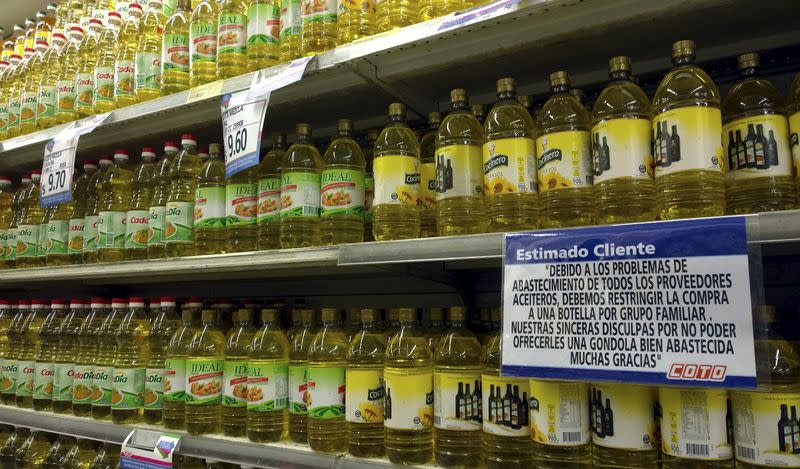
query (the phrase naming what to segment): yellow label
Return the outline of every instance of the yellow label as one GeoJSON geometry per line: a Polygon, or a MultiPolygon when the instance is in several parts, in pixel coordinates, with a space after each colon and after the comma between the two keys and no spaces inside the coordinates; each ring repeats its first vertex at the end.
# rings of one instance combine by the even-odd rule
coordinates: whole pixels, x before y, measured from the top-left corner
{"type": "Polygon", "coordinates": [[[456,430],[471,430],[476,431],[481,430],[482,410],[481,381],[480,373],[456,373],[434,372],[434,426],[441,429],[456,430]]]}
{"type": "Polygon", "coordinates": [[[421,208],[430,209],[435,209],[437,205],[436,192],[436,169],[434,163],[424,163],[420,165],[420,180],[418,204],[421,208]]]}
{"type": "Polygon", "coordinates": [[[450,145],[436,149],[435,159],[436,165],[436,189],[438,201],[454,197],[481,196],[483,187],[482,148],[476,145],[450,145]]]}
{"type": "Polygon", "coordinates": [[[798,421],[798,407],[800,407],[800,393],[756,392],[731,392],[734,438],[736,449],[736,459],[747,463],[775,467],[800,467],[800,421],[798,421]]]}
{"type": "Polygon", "coordinates": [[[603,121],[592,128],[592,164],[595,184],[618,178],[651,179],[654,173],[654,161],[651,152],[651,123],[648,119],[632,118],[620,118],[603,121]]]}
{"type": "Polygon", "coordinates": [[[384,371],[385,398],[384,423],[387,428],[402,430],[418,430],[432,427],[433,421],[433,374],[430,368],[422,370],[386,367],[384,371]]]}
{"type": "Polygon", "coordinates": [[[482,396],[482,426],[485,433],[501,436],[518,437],[530,435],[529,389],[528,380],[517,378],[506,378],[483,374],[481,388],[482,396]]]}
{"type": "Polygon", "coordinates": [[[417,205],[420,178],[419,169],[419,158],[413,156],[399,155],[384,155],[374,159],[373,166],[375,185],[373,206],[385,204],[417,205]]]}
{"type": "Polygon", "coordinates": [[[530,380],[529,384],[531,395],[530,408],[531,436],[534,441],[544,444],[558,446],[572,446],[588,444],[590,440],[588,394],[588,383],[582,383],[530,380]]]}
{"type": "Polygon", "coordinates": [[[789,116],[790,142],[790,150],[793,158],[795,171],[795,175],[800,175],[800,138],[797,136],[800,135],[800,112],[797,112],[789,116]]]}
{"type": "Polygon", "coordinates": [[[728,460],[732,458],[731,443],[726,421],[727,407],[727,390],[670,388],[662,387],[659,391],[659,401],[662,408],[661,432],[662,436],[662,451],[666,454],[679,458],[709,460],[728,460]]]}
{"type": "Polygon", "coordinates": [[[743,118],[735,120],[724,125],[722,129],[725,146],[726,163],[728,170],[726,176],[727,180],[738,180],[749,179],[764,176],[792,176],[792,164],[790,156],[787,119],[783,115],[773,114],[743,118]]]}
{"type": "Polygon", "coordinates": [[[591,162],[590,135],[587,131],[563,131],[544,135],[536,139],[537,173],[539,192],[567,188],[574,188],[589,187],[593,183],[591,162]]]}
{"type": "Polygon", "coordinates": [[[385,392],[383,384],[383,370],[368,370],[347,368],[346,373],[346,400],[345,404],[346,412],[346,421],[354,423],[379,423],[384,421],[384,402],[385,392]]]}
{"type": "Polygon", "coordinates": [[[723,171],[724,167],[721,140],[722,127],[721,122],[721,114],[719,109],[703,106],[691,106],[669,110],[654,117],[652,130],[656,177],[679,171],[697,169],[712,171],[723,171]]]}
{"type": "Polygon", "coordinates": [[[518,138],[506,138],[490,141],[483,145],[483,168],[484,194],[488,196],[505,193],[531,193],[537,191],[535,144],[533,139],[520,137],[518,138]]]}
{"type": "Polygon", "coordinates": [[[656,450],[659,433],[655,418],[655,414],[657,402],[657,388],[651,387],[620,384],[601,383],[592,385],[590,395],[590,405],[589,409],[593,443],[598,446],[635,451],[656,450]]]}

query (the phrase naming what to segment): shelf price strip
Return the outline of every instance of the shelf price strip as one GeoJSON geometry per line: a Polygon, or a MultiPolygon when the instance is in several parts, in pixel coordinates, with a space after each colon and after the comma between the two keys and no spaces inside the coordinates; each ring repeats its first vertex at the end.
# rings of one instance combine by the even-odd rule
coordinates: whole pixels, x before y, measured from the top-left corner
{"type": "Polygon", "coordinates": [[[751,293],[760,289],[760,277],[751,285],[744,217],[727,217],[702,220],[686,220],[512,234],[504,236],[503,325],[502,374],[537,378],[708,387],[755,388],[756,382],[751,293]]]}

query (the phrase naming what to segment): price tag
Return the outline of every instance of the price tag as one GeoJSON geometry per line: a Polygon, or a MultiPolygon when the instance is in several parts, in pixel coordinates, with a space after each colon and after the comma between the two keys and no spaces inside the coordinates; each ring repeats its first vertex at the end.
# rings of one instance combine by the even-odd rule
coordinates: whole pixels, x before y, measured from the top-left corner
{"type": "Polygon", "coordinates": [[[496,17],[511,12],[518,10],[521,0],[500,0],[487,5],[482,6],[469,9],[462,12],[453,13],[441,19],[437,31],[444,31],[496,17]]]}
{"type": "Polygon", "coordinates": [[[226,168],[226,173],[229,177],[245,169],[258,164],[263,124],[269,99],[269,93],[249,99],[249,91],[244,90],[239,92],[224,95],[221,104],[223,131],[223,138],[226,168]]]}
{"type": "Polygon", "coordinates": [[[131,431],[123,443],[120,452],[120,459],[119,468],[124,469],[172,468],[174,454],[180,442],[181,436],[176,434],[162,433],[158,431],[138,429],[131,431]]]}

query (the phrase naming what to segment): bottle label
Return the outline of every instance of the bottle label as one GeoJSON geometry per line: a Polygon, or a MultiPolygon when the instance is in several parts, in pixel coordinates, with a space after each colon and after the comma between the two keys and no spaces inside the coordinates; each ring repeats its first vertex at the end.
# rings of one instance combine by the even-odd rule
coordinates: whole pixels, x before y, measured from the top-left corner
{"type": "Polygon", "coordinates": [[[221,13],[218,18],[217,41],[218,54],[239,53],[244,54],[246,49],[245,26],[246,21],[244,15],[236,13],[221,13]]]}
{"type": "Polygon", "coordinates": [[[188,34],[164,34],[163,39],[161,66],[164,74],[168,71],[184,73],[188,74],[190,58],[189,51],[189,41],[188,34]]]}
{"type": "Polygon", "coordinates": [[[587,383],[557,382],[530,380],[530,410],[531,436],[533,440],[539,443],[556,446],[574,446],[588,444],[590,440],[588,405],[588,394],[587,383]]]}
{"type": "Polygon", "coordinates": [[[450,145],[436,149],[436,181],[437,201],[455,197],[481,196],[483,184],[482,151],[480,147],[473,145],[450,145]]]}
{"type": "Polygon", "coordinates": [[[247,361],[225,360],[223,367],[223,390],[222,405],[226,407],[246,407],[248,398],[248,386],[247,361]]]}
{"type": "Polygon", "coordinates": [[[42,85],[39,87],[38,106],[38,113],[37,118],[46,118],[55,116],[56,98],[57,90],[56,86],[50,86],[42,85]]]}
{"type": "Polygon", "coordinates": [[[149,209],[149,222],[148,222],[150,233],[149,235],[148,246],[159,245],[163,245],[163,235],[165,216],[165,206],[151,206],[149,209]]]}
{"type": "Polygon", "coordinates": [[[434,389],[435,393],[434,402],[434,426],[440,429],[474,431],[479,431],[482,427],[481,421],[482,417],[482,400],[480,386],[481,378],[480,373],[450,373],[434,372],[434,389]],[[466,393],[467,386],[476,386],[466,393]]]}
{"type": "Polygon", "coordinates": [[[308,409],[307,404],[310,398],[308,391],[307,378],[307,368],[303,366],[288,365],[289,408],[289,412],[295,414],[307,414],[308,409]]]}
{"type": "Polygon", "coordinates": [[[219,228],[221,229],[225,227],[225,187],[204,187],[195,189],[194,220],[193,225],[198,228],[219,228]]]}
{"type": "Polygon", "coordinates": [[[484,194],[488,196],[506,193],[535,193],[537,189],[537,183],[535,149],[534,139],[519,137],[515,138],[503,138],[487,142],[483,146],[483,186],[484,194]]]}
{"type": "Polygon", "coordinates": [[[43,222],[40,226],[39,235],[39,241],[38,245],[37,256],[46,256],[47,252],[48,234],[48,224],[43,222]]]}
{"type": "Polygon", "coordinates": [[[17,240],[17,229],[7,229],[8,240],[6,246],[6,254],[5,258],[8,260],[16,260],[17,254],[16,255],[18,245],[17,240]]]}
{"type": "Polygon", "coordinates": [[[130,97],[134,95],[135,61],[125,60],[117,60],[115,64],[114,87],[115,97],[130,97]]]}
{"type": "Polygon", "coordinates": [[[697,169],[709,171],[723,171],[723,151],[721,143],[722,128],[721,121],[721,113],[719,109],[702,106],[690,106],[670,110],[655,116],[652,125],[653,142],[656,178],[679,171],[697,169]]]}
{"type": "Polygon", "coordinates": [[[424,371],[387,368],[384,371],[385,398],[384,421],[385,427],[400,430],[417,430],[429,428],[433,425],[433,408],[434,404],[433,381],[433,372],[424,371]]]}
{"type": "Polygon", "coordinates": [[[39,235],[40,225],[19,224],[17,231],[16,258],[25,258],[36,257],[39,247],[39,235]]]}
{"type": "Polygon", "coordinates": [[[8,105],[7,101],[3,100],[0,103],[0,132],[4,132],[7,131],[9,118],[8,105]]]}
{"type": "Polygon", "coordinates": [[[111,405],[112,398],[113,374],[113,367],[98,366],[93,369],[93,379],[92,402],[92,406],[101,406],[105,407],[111,405]]]}
{"type": "Polygon", "coordinates": [[[242,226],[255,225],[257,221],[258,189],[258,185],[245,183],[228,183],[225,188],[225,226],[242,226]]]}
{"type": "Polygon", "coordinates": [[[280,216],[281,184],[280,178],[268,178],[259,180],[258,190],[257,209],[257,223],[276,221],[280,216]]]}
{"type": "Polygon", "coordinates": [[[109,10],[105,9],[101,9],[95,8],[92,13],[92,17],[93,19],[97,19],[101,21],[103,27],[105,27],[108,23],[108,16],[109,10]]]}
{"type": "Polygon", "coordinates": [[[186,359],[166,358],[165,365],[163,391],[165,401],[180,402],[185,401],[186,395],[186,359]]]}
{"type": "Polygon", "coordinates": [[[212,63],[216,62],[217,50],[217,31],[216,24],[210,23],[199,23],[190,25],[190,37],[191,57],[193,63],[202,62],[208,62],[212,63]]]}
{"type": "Polygon", "coordinates": [[[312,419],[320,419],[324,420],[336,418],[344,416],[345,410],[345,367],[328,367],[324,368],[314,367],[308,367],[308,392],[310,396],[310,403],[308,406],[308,417],[312,419]]]}
{"type": "Polygon", "coordinates": [[[247,410],[255,412],[267,412],[288,409],[288,366],[287,362],[279,363],[261,363],[250,361],[247,366],[247,410]]]}
{"type": "Polygon", "coordinates": [[[38,92],[32,92],[24,91],[22,94],[22,100],[20,114],[20,122],[23,124],[30,123],[34,123],[38,108],[38,92]]]}
{"type": "Polygon", "coordinates": [[[657,389],[652,387],[618,384],[603,384],[592,384],[590,396],[589,419],[593,443],[603,447],[636,451],[654,450],[658,448],[659,431],[654,417],[657,406],[657,389]],[[636,396],[635,400],[630,398],[636,396]]]}
{"type": "Polygon", "coordinates": [[[795,174],[800,174],[800,112],[797,112],[789,116],[789,122],[790,134],[789,144],[792,157],[794,162],[795,174]]]}
{"type": "Polygon", "coordinates": [[[544,135],[536,139],[537,151],[537,175],[539,192],[567,188],[578,188],[591,186],[593,182],[590,153],[590,139],[589,132],[583,131],[562,131],[544,135]]]}
{"type": "Polygon", "coordinates": [[[34,40],[35,44],[39,44],[43,43],[45,44],[45,48],[50,45],[52,32],[47,30],[42,29],[36,31],[34,36],[34,40]]]}
{"type": "Polygon", "coordinates": [[[21,110],[21,102],[18,95],[13,95],[9,103],[9,120],[8,129],[18,127],[19,123],[19,118],[21,110]]]}
{"type": "Polygon", "coordinates": [[[82,404],[90,404],[93,397],[93,365],[76,365],[74,367],[74,372],[71,392],[72,402],[82,404]]]}
{"type": "Polygon", "coordinates": [[[149,223],[150,213],[146,210],[131,210],[127,212],[125,228],[125,240],[124,247],[127,249],[143,249],[147,247],[150,235],[149,223]]]}
{"type": "Polygon", "coordinates": [[[93,103],[94,85],[94,73],[78,73],[76,76],[74,91],[75,89],[76,101],[77,101],[76,106],[81,107],[92,107],[93,103]]]}
{"type": "Polygon", "coordinates": [[[592,165],[595,184],[618,178],[649,179],[653,177],[654,166],[653,157],[651,153],[651,124],[649,120],[636,118],[618,118],[604,121],[592,127],[592,165]]]}
{"type": "Polygon", "coordinates": [[[734,438],[736,449],[736,460],[760,466],[781,467],[800,467],[800,423],[797,418],[797,411],[800,394],[796,393],[764,392],[732,392],[731,397],[734,438]]]}
{"type": "Polygon", "coordinates": [[[792,177],[793,171],[793,166],[790,160],[790,144],[787,119],[783,115],[774,114],[749,117],[735,120],[724,125],[722,131],[727,168],[726,179],[731,182],[765,176],[773,177],[780,176],[792,177]]]}
{"type": "Polygon", "coordinates": [[[302,10],[302,21],[304,25],[312,22],[335,23],[337,19],[337,1],[333,0],[301,0],[302,10]]]}
{"type": "Polygon", "coordinates": [[[662,451],[668,455],[681,458],[709,460],[728,460],[732,458],[731,442],[726,423],[727,403],[727,390],[711,390],[672,388],[661,387],[659,391],[659,402],[662,408],[662,451]]]}
{"type": "Polygon", "coordinates": [[[126,228],[126,212],[118,211],[100,211],[98,219],[98,249],[113,248],[120,248],[124,247],[126,228]]]}
{"type": "Polygon", "coordinates": [[[302,28],[302,17],[300,12],[301,6],[301,0],[289,0],[286,2],[282,2],[282,6],[280,12],[280,35],[281,41],[285,40],[290,37],[300,35],[302,28]]]}
{"type": "Polygon", "coordinates": [[[34,399],[52,399],[54,383],[54,363],[50,362],[41,362],[37,361],[35,364],[34,379],[34,388],[33,395],[34,399]]]}
{"type": "Polygon", "coordinates": [[[114,5],[115,11],[119,13],[123,22],[127,20],[129,16],[130,8],[130,2],[126,0],[115,0],[114,5]]]}
{"type": "Polygon", "coordinates": [[[9,258],[10,252],[9,238],[8,234],[10,230],[4,229],[0,229],[0,260],[5,260],[9,258]]]}
{"type": "Polygon", "coordinates": [[[283,172],[281,176],[281,205],[280,218],[301,217],[308,217],[315,218],[319,216],[320,208],[320,174],[309,172],[283,172]]]}
{"type": "Polygon", "coordinates": [[[112,393],[111,403],[112,409],[138,409],[143,407],[144,384],[146,371],[145,368],[115,368],[113,372],[112,393]]]}
{"type": "Polygon", "coordinates": [[[18,360],[18,375],[16,391],[16,395],[19,397],[24,397],[33,396],[35,369],[36,364],[34,360],[18,360]]]}
{"type": "Polygon", "coordinates": [[[484,432],[489,434],[506,437],[525,437],[530,436],[530,417],[528,397],[530,396],[528,380],[524,379],[507,378],[483,374],[481,383],[482,405],[482,427],[484,432]]]}
{"type": "Polygon", "coordinates": [[[194,241],[194,233],[193,229],[194,221],[194,204],[191,202],[175,201],[173,202],[168,202],[165,209],[165,218],[163,238],[166,243],[190,243],[194,241]]]}
{"type": "Polygon", "coordinates": [[[278,7],[272,4],[267,4],[252,2],[249,7],[247,17],[247,47],[269,44],[278,45],[280,33],[280,11],[278,7]]]}
{"type": "Polygon", "coordinates": [[[364,182],[365,191],[364,192],[364,219],[365,223],[371,223],[373,218],[374,189],[374,177],[370,174],[365,177],[364,182]]]}
{"type": "Polygon", "coordinates": [[[195,358],[188,358],[186,361],[186,405],[219,405],[222,399],[223,377],[223,360],[219,359],[195,358]]]}
{"type": "Polygon", "coordinates": [[[95,67],[94,84],[94,102],[113,102],[114,98],[114,89],[115,85],[114,81],[115,77],[115,71],[114,67],[95,67]]]}
{"type": "Polygon", "coordinates": [[[321,217],[336,215],[353,215],[362,216],[364,212],[364,172],[360,170],[338,169],[322,170],[321,177],[321,217]]]}
{"type": "Polygon", "coordinates": [[[386,155],[375,158],[373,163],[374,167],[375,190],[374,205],[388,204],[417,205],[418,201],[420,179],[419,164],[419,158],[405,155],[386,155]]]}
{"type": "Polygon", "coordinates": [[[164,368],[147,368],[145,372],[144,395],[143,403],[145,409],[158,410],[163,408],[164,394],[164,380],[165,372],[164,368]]]}
{"type": "Polygon", "coordinates": [[[347,368],[346,373],[346,394],[345,399],[346,421],[353,423],[379,423],[384,421],[384,402],[385,392],[383,384],[383,370],[365,370],[347,368]]]}
{"type": "Polygon", "coordinates": [[[155,53],[137,53],[135,57],[135,90],[141,90],[158,91],[160,88],[161,62],[160,56],[155,53]]]}
{"type": "Polygon", "coordinates": [[[7,359],[3,361],[3,376],[0,380],[0,393],[5,394],[14,394],[16,390],[17,378],[19,366],[17,360],[11,359],[7,359]]]}
{"type": "Polygon", "coordinates": [[[67,254],[68,250],[69,220],[49,220],[47,228],[46,254],[67,254]]]}
{"type": "Polygon", "coordinates": [[[437,178],[436,163],[422,163],[420,166],[420,174],[419,195],[418,204],[421,209],[436,209],[437,205],[437,178]]]}
{"type": "Polygon", "coordinates": [[[84,241],[83,252],[93,252],[97,250],[99,216],[89,215],[85,217],[84,234],[84,241]]]}
{"type": "Polygon", "coordinates": [[[86,221],[83,217],[78,219],[70,219],[69,221],[67,246],[68,246],[68,254],[78,254],[83,252],[85,227],[86,221]]]}

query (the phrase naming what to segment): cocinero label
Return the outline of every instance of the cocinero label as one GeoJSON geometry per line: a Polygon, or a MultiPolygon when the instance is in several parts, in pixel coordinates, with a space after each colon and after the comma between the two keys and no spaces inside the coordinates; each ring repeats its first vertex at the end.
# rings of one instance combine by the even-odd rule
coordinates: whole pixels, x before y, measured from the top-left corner
{"type": "Polygon", "coordinates": [[[374,389],[368,389],[368,395],[367,393],[368,400],[372,401],[384,398],[385,392],[383,387],[381,385],[381,387],[374,389]]]}
{"type": "Polygon", "coordinates": [[[552,149],[542,154],[538,161],[537,166],[538,169],[541,169],[548,163],[555,160],[562,160],[562,153],[560,149],[552,149]]]}
{"type": "Polygon", "coordinates": [[[484,165],[484,173],[487,174],[496,167],[501,166],[508,166],[508,155],[497,155],[490,158],[484,165]]]}
{"type": "Polygon", "coordinates": [[[406,174],[405,177],[405,184],[410,184],[408,185],[414,184],[418,184],[420,181],[420,175],[419,173],[415,173],[413,174],[406,174]]]}

